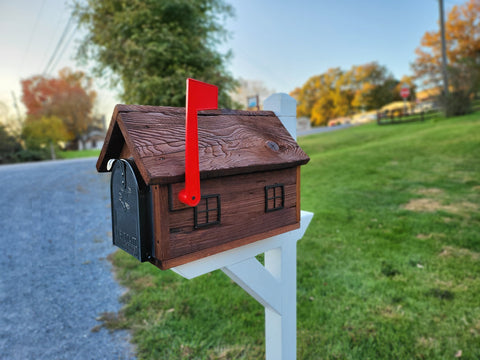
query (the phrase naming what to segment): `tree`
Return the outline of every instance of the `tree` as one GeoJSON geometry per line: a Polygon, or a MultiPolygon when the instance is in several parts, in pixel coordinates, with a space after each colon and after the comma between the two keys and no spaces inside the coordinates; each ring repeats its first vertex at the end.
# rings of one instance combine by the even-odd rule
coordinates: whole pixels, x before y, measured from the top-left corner
{"type": "Polygon", "coordinates": [[[3,103],[5,102],[0,101],[0,125],[5,125],[8,123],[9,117],[9,110],[7,104],[3,103]]]}
{"type": "Polygon", "coordinates": [[[348,83],[354,92],[354,97],[352,101],[352,106],[357,110],[374,110],[379,108],[386,104],[396,100],[400,100],[399,93],[394,91],[399,81],[392,76],[386,67],[378,64],[377,62],[371,62],[363,65],[353,66],[345,76],[350,79],[348,83]]]}
{"type": "Polygon", "coordinates": [[[27,109],[27,122],[39,121],[44,117],[56,117],[61,119],[65,127],[68,134],[67,140],[81,141],[83,135],[87,132],[88,128],[92,121],[92,112],[94,101],[96,94],[92,89],[92,80],[80,71],[73,71],[67,67],[59,71],[59,77],[57,78],[38,75],[21,81],[22,89],[22,100],[27,109]]]}
{"type": "Polygon", "coordinates": [[[302,87],[299,91],[292,92],[292,95],[295,95],[298,103],[297,110],[298,117],[304,116],[309,117],[313,125],[319,126],[327,123],[330,118],[343,115],[339,109],[341,101],[341,90],[337,85],[339,80],[344,72],[339,68],[330,68],[325,73],[311,77],[302,87]]]}
{"type": "MultiPolygon", "coordinates": [[[[468,99],[480,89],[480,0],[470,0],[462,5],[455,5],[448,14],[445,24],[446,31],[446,46],[448,65],[447,71],[451,82],[450,87],[453,92],[451,98],[440,97],[444,104],[451,104],[462,102],[468,105],[468,99]]],[[[422,81],[422,85],[439,87],[442,80],[442,71],[440,30],[436,31],[428,31],[422,36],[420,46],[415,50],[417,57],[412,65],[416,78],[422,81]]],[[[451,112],[449,107],[446,107],[447,114],[451,112]]],[[[452,114],[464,110],[456,109],[452,114]]]]}
{"type": "Polygon", "coordinates": [[[22,147],[15,137],[10,134],[9,133],[3,124],[0,124],[0,164],[10,163],[12,162],[16,162],[16,157],[17,153],[21,151],[22,147]]]}
{"type": "Polygon", "coordinates": [[[332,68],[327,70],[327,72],[319,76],[316,82],[317,88],[315,101],[311,110],[311,120],[314,125],[326,125],[329,119],[345,115],[341,110],[340,102],[342,101],[342,90],[337,85],[343,74],[343,71],[339,68],[332,68]]]}
{"type": "Polygon", "coordinates": [[[94,60],[97,64],[94,70],[97,75],[110,78],[112,87],[121,87],[121,99],[127,103],[179,106],[185,106],[185,79],[190,77],[219,86],[219,106],[231,107],[231,101],[228,94],[237,85],[225,68],[225,64],[230,54],[220,54],[215,47],[225,40],[226,32],[220,21],[233,14],[233,8],[222,0],[175,0],[134,0],[130,1],[110,0],[103,1],[89,0],[83,2],[77,1],[74,14],[79,23],[87,29],[88,33],[79,48],[79,56],[86,60],[94,60]]]}
{"type": "Polygon", "coordinates": [[[17,113],[12,115],[8,105],[0,100],[0,126],[3,126],[6,131],[14,137],[17,138],[20,136],[21,130],[23,126],[23,122],[24,120],[21,116],[19,112],[16,104],[16,99],[14,102],[17,113]]]}
{"type": "Polygon", "coordinates": [[[68,133],[64,124],[60,118],[53,116],[48,117],[44,116],[39,119],[28,118],[24,126],[22,133],[22,138],[24,139],[27,149],[32,150],[38,150],[47,147],[50,149],[51,157],[54,158],[54,148],[58,147],[58,143],[61,141],[65,141],[68,137],[68,133]]]}
{"type": "Polygon", "coordinates": [[[377,109],[390,102],[401,99],[399,94],[398,81],[388,72],[387,68],[375,62],[354,66],[346,72],[339,68],[332,68],[323,74],[311,77],[300,89],[295,89],[291,94],[298,100],[297,115],[309,117],[313,125],[326,125],[330,119],[351,115],[356,111],[377,109]]]}

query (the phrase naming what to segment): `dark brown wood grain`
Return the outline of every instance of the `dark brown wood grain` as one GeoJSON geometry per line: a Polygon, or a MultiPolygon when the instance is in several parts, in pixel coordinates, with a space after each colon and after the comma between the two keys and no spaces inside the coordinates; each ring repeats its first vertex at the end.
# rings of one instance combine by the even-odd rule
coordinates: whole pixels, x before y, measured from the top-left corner
{"type": "Polygon", "coordinates": [[[297,215],[296,213],[297,218],[297,222],[300,222],[301,216],[301,185],[300,187],[301,179],[301,168],[299,165],[296,169],[296,205],[297,215]]]}
{"type": "MultiPolygon", "coordinates": [[[[208,178],[266,170],[280,169],[305,164],[309,159],[290,135],[273,112],[256,112],[229,110],[211,110],[200,112],[198,124],[200,168],[202,178],[208,178]]],[[[185,127],[185,108],[180,108],[127,105],[117,105],[112,120],[114,124],[104,146],[106,150],[101,153],[97,167],[101,171],[106,171],[106,161],[119,155],[123,145],[120,149],[114,143],[126,143],[146,184],[164,184],[182,181],[184,177],[185,127]],[[115,135],[114,140],[111,135],[115,135]]]]}
{"type": "MultiPolygon", "coordinates": [[[[119,113],[137,112],[148,113],[153,113],[176,114],[185,115],[185,107],[152,106],[148,105],[135,105],[117,104],[114,109],[114,117],[119,113]]],[[[275,116],[272,111],[253,111],[243,110],[221,109],[214,110],[202,110],[197,113],[201,116],[204,115],[224,115],[241,114],[249,116],[252,115],[252,116],[261,115],[275,116]]]]}
{"type": "Polygon", "coordinates": [[[175,211],[187,209],[190,207],[179,200],[178,195],[181,190],[185,188],[185,184],[184,182],[180,182],[178,183],[169,184],[168,186],[169,192],[168,190],[169,204],[169,211],[175,211]]]}
{"type": "Polygon", "coordinates": [[[229,250],[255,242],[290,231],[300,228],[300,223],[295,223],[295,224],[283,226],[272,230],[253,235],[248,237],[235,240],[217,245],[192,253],[187,254],[171,259],[165,259],[162,261],[155,259],[152,263],[161,269],[166,270],[176,266],[182,265],[199,259],[229,250]]]}
{"type": "Polygon", "coordinates": [[[152,206],[153,228],[153,237],[155,258],[160,259],[170,258],[170,249],[168,245],[169,228],[170,222],[168,208],[168,190],[167,186],[155,185],[152,188],[152,206]]]}
{"type": "MultiPolygon", "coordinates": [[[[169,187],[169,202],[174,204],[172,209],[169,213],[169,230],[168,251],[169,257],[158,258],[163,261],[202,251],[223,244],[232,243],[243,238],[259,239],[258,234],[268,233],[282,227],[298,224],[297,215],[297,201],[296,188],[297,172],[295,168],[282,170],[218,178],[202,181],[201,190],[203,196],[214,194],[220,195],[221,207],[221,219],[220,224],[198,229],[194,229],[193,216],[193,208],[186,207],[178,203],[176,199],[183,184],[174,184],[169,187]],[[265,213],[265,185],[283,184],[285,192],[284,208],[269,213],[265,213]]],[[[154,222],[161,221],[158,217],[154,222]]]]}

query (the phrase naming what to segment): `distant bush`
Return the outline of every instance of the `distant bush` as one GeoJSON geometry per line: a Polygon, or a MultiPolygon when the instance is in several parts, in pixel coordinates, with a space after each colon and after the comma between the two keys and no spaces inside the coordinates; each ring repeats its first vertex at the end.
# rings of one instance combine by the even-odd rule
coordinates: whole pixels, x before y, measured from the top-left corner
{"type": "Polygon", "coordinates": [[[17,161],[16,156],[18,152],[22,151],[22,147],[19,141],[13,136],[9,134],[3,125],[0,125],[0,164],[12,163],[17,161]]]}
{"type": "Polygon", "coordinates": [[[16,163],[21,162],[39,161],[48,159],[50,158],[50,154],[47,148],[41,149],[24,149],[18,139],[10,134],[8,132],[3,125],[0,124],[0,164],[16,163]]]}
{"type": "Polygon", "coordinates": [[[447,117],[464,115],[473,112],[470,94],[464,91],[460,90],[459,91],[451,92],[446,96],[442,94],[439,98],[439,102],[442,109],[447,117]]]}
{"type": "Polygon", "coordinates": [[[43,149],[29,150],[31,149],[26,149],[18,152],[15,155],[16,162],[25,162],[40,161],[50,159],[50,154],[47,150],[43,149]]]}

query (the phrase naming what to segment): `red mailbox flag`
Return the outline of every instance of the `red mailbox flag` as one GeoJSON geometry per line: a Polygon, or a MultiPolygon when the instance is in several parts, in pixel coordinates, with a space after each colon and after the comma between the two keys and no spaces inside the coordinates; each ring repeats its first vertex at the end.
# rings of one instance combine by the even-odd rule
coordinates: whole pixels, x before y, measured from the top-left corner
{"type": "Polygon", "coordinates": [[[181,190],[178,196],[181,202],[193,207],[198,205],[201,197],[200,186],[199,163],[198,140],[198,128],[197,111],[202,110],[206,110],[217,109],[218,105],[218,88],[213,85],[188,78],[186,88],[186,127],[185,150],[185,189],[181,190]]]}

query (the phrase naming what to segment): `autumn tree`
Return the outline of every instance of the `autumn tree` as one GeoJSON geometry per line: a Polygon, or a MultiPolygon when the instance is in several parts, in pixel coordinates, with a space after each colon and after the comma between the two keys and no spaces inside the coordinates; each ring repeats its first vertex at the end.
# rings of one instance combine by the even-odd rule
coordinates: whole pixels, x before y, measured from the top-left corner
{"type": "Polygon", "coordinates": [[[341,109],[344,102],[344,90],[339,87],[338,83],[343,74],[342,70],[339,68],[332,68],[325,73],[319,76],[317,80],[318,90],[317,94],[318,98],[316,99],[311,111],[311,119],[315,125],[325,125],[328,121],[330,119],[346,115],[346,113],[341,109]]]}
{"type": "MultiPolygon", "coordinates": [[[[480,88],[480,0],[470,0],[462,5],[455,5],[448,14],[445,22],[446,44],[446,50],[448,66],[448,71],[452,93],[451,98],[440,98],[445,105],[449,104],[457,106],[463,102],[468,109],[469,100],[480,88]]],[[[422,81],[423,85],[439,87],[442,80],[441,43],[440,30],[436,31],[427,31],[423,36],[419,47],[415,51],[417,56],[412,66],[417,78],[422,81]]],[[[467,109],[451,109],[447,106],[447,112],[460,113],[467,109]]]]}
{"type": "Polygon", "coordinates": [[[68,133],[62,120],[55,116],[43,116],[39,119],[31,117],[27,119],[22,131],[22,137],[25,142],[27,148],[31,150],[36,150],[44,148],[50,149],[51,159],[55,158],[54,152],[60,142],[68,138],[68,133]]]}
{"type": "Polygon", "coordinates": [[[381,65],[376,62],[371,62],[363,65],[354,66],[344,75],[348,79],[347,84],[354,93],[352,103],[352,107],[357,110],[372,110],[377,109],[388,103],[396,100],[400,100],[400,96],[396,88],[399,82],[393,76],[386,67],[381,65]]]}
{"type": "Polygon", "coordinates": [[[74,14],[79,23],[88,31],[79,50],[80,58],[96,61],[95,71],[98,76],[109,77],[114,88],[121,87],[121,99],[127,103],[158,105],[185,106],[185,80],[190,77],[219,86],[219,106],[231,107],[231,101],[228,94],[237,85],[224,66],[230,55],[220,53],[215,47],[226,39],[226,31],[222,23],[229,16],[233,15],[233,8],[223,0],[176,0],[134,0],[130,1],[108,0],[103,1],[89,0],[77,0],[74,14]]]}
{"type": "Polygon", "coordinates": [[[82,137],[87,131],[89,126],[92,122],[92,111],[96,94],[92,87],[92,80],[80,71],[73,71],[68,68],[60,69],[58,77],[48,77],[40,75],[34,76],[21,81],[22,89],[22,100],[27,109],[27,122],[41,121],[41,119],[55,117],[61,119],[67,133],[65,140],[82,141],[82,137]]]}
{"type": "Polygon", "coordinates": [[[377,109],[392,101],[401,99],[397,87],[398,81],[388,72],[387,68],[374,62],[362,65],[354,66],[347,71],[337,68],[331,68],[322,74],[311,77],[302,87],[293,91],[291,95],[296,98],[298,103],[297,112],[298,116],[305,116],[310,118],[313,125],[326,125],[330,119],[351,115],[356,111],[377,109]]]}
{"type": "Polygon", "coordinates": [[[297,110],[298,116],[305,116],[310,118],[312,123],[317,126],[326,124],[329,119],[337,116],[341,113],[338,110],[337,102],[340,98],[336,92],[336,85],[339,79],[342,75],[342,70],[339,68],[331,68],[322,74],[311,77],[296,94],[292,93],[296,98],[298,103],[297,110]]]}

